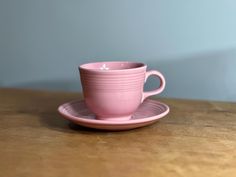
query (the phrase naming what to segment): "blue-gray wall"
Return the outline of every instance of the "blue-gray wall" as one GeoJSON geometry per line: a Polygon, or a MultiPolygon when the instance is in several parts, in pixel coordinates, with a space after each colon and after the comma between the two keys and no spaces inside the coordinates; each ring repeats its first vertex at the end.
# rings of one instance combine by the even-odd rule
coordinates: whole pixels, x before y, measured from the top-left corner
{"type": "MultiPolygon", "coordinates": [[[[141,61],[147,63],[150,69],[157,69],[165,74],[168,86],[162,96],[173,97],[236,101],[236,0],[230,0],[111,0],[10,0],[0,0],[0,87],[23,87],[68,90],[78,91],[80,87],[77,69],[78,65],[86,62],[104,60],[126,60],[141,61]]],[[[155,86],[149,83],[149,89],[155,86]]]]}

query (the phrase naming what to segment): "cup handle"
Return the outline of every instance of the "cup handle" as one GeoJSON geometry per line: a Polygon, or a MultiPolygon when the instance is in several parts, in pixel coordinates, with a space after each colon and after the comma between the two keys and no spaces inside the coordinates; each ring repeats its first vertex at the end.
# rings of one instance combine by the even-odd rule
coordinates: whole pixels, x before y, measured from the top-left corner
{"type": "Polygon", "coordinates": [[[159,78],[160,82],[160,86],[156,89],[152,91],[143,92],[142,101],[142,102],[148,97],[159,94],[160,93],[164,90],[166,84],[164,76],[159,72],[155,70],[149,70],[151,71],[147,71],[145,77],[145,84],[149,76],[154,76],[158,78],[159,78]]]}

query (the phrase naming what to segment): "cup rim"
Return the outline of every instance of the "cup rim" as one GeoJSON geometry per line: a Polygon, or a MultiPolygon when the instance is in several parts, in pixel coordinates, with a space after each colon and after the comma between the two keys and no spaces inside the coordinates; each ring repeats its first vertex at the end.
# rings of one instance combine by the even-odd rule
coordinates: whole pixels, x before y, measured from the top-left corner
{"type": "Polygon", "coordinates": [[[85,63],[79,66],[79,70],[83,70],[92,72],[107,73],[124,72],[134,71],[142,69],[145,67],[147,67],[147,65],[141,62],[131,61],[101,61],[97,62],[93,62],[85,63]],[[108,63],[128,63],[132,64],[141,65],[136,67],[123,69],[107,70],[102,70],[98,68],[99,69],[89,68],[88,67],[89,65],[96,64],[102,64],[105,63],[103,64],[108,63]]]}

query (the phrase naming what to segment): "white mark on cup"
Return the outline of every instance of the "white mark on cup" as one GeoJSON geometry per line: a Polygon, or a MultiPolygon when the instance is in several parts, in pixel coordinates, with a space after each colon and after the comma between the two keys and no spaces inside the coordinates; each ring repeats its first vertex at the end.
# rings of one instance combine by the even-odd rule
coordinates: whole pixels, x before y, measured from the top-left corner
{"type": "Polygon", "coordinates": [[[99,68],[102,70],[109,70],[109,68],[105,65],[107,64],[103,64],[102,67],[99,68]]]}

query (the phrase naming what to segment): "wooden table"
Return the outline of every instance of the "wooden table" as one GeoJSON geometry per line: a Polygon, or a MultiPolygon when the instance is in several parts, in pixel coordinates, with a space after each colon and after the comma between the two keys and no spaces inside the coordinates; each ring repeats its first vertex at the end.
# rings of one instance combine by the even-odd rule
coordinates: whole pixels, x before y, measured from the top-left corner
{"type": "Polygon", "coordinates": [[[64,102],[82,97],[79,93],[53,92],[10,89],[0,89],[0,177],[75,177],[79,176],[84,177],[121,177],[125,176],[130,177],[170,177],[195,177],[199,176],[214,177],[220,176],[225,177],[231,177],[236,176],[236,103],[230,103],[203,101],[197,101],[174,99],[160,99],[170,106],[171,110],[170,114],[156,123],[150,126],[129,131],[113,132],[98,131],[81,127],[64,120],[57,112],[57,107],[64,102]]]}

